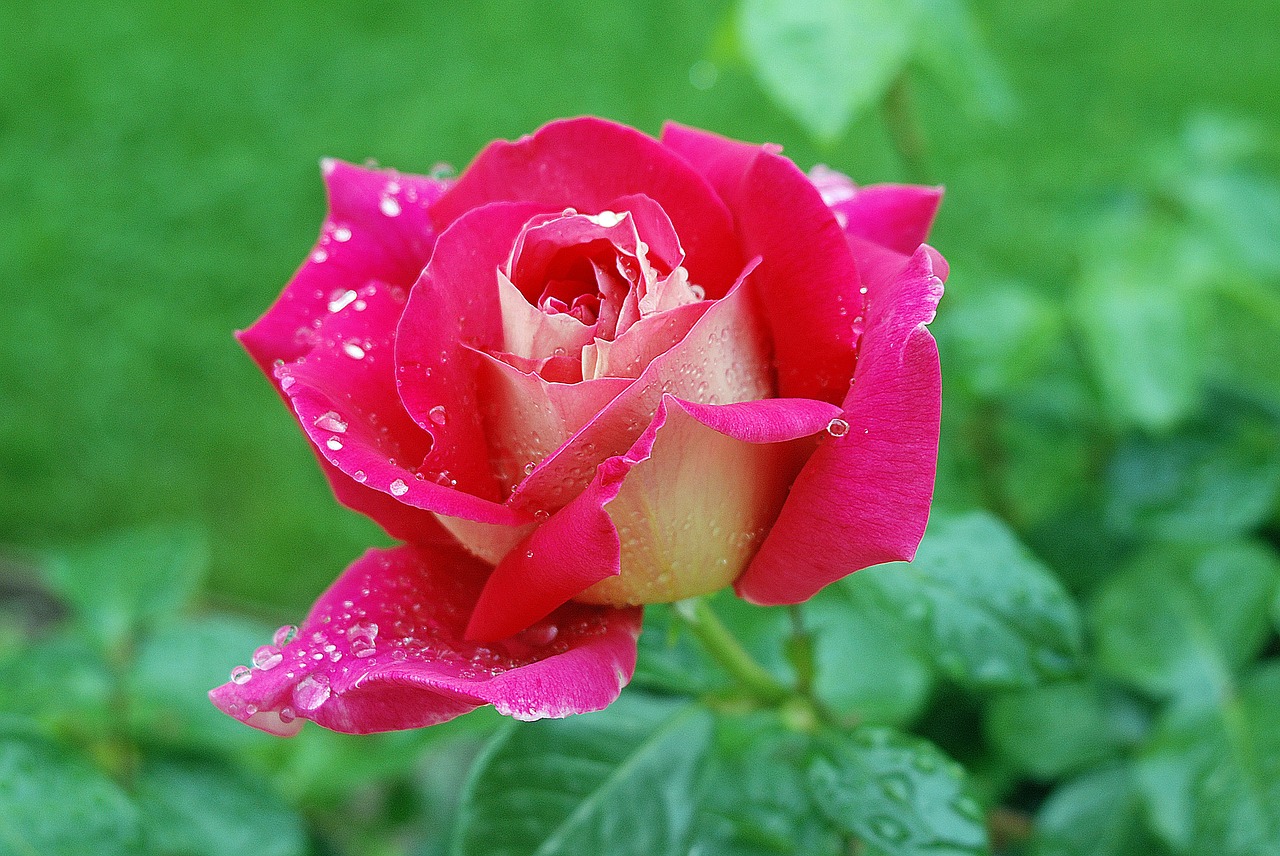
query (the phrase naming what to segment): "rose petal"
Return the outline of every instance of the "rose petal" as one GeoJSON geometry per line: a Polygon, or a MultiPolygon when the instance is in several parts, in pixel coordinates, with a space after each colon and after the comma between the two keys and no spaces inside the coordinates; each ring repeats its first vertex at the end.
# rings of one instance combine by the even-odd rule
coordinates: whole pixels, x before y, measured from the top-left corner
{"type": "Polygon", "coordinates": [[[606,377],[571,383],[553,383],[534,373],[523,372],[502,360],[486,354],[480,354],[478,377],[478,393],[482,402],[491,466],[499,481],[508,491],[525,478],[535,466],[575,434],[602,409],[631,384],[631,379],[606,377]]]}
{"type": "Polygon", "coordinates": [[[569,206],[591,213],[613,209],[620,197],[641,193],[656,201],[670,218],[686,252],[691,279],[705,288],[709,296],[718,297],[725,294],[743,265],[729,212],[705,180],[681,158],[655,140],[631,128],[589,116],[550,123],[531,136],[514,142],[496,141],[485,148],[431,213],[440,228],[480,205],[499,200],[537,201],[558,208],[569,206]]]}
{"type": "Polygon", "coordinates": [[[367,733],[437,724],[486,703],[517,719],[528,720],[599,710],[614,700],[633,672],[641,612],[568,605],[522,635],[485,645],[467,642],[461,634],[486,572],[485,566],[454,549],[404,547],[370,551],[350,566],[317,603],[292,642],[282,647],[282,661],[267,669],[253,669],[244,683],[228,682],[209,693],[219,709],[251,725],[278,733],[295,733],[303,718],[346,733],[367,733]]]}
{"type": "Polygon", "coordinates": [[[541,360],[549,357],[575,355],[594,338],[594,327],[585,324],[569,313],[549,314],[532,305],[520,291],[506,276],[499,272],[497,276],[502,319],[504,350],[512,355],[531,360],[541,360]]]}
{"type": "MultiPolygon", "coordinates": [[[[438,472],[421,468],[433,446],[432,435],[414,423],[402,404],[396,388],[393,355],[396,325],[402,306],[398,293],[385,286],[361,289],[364,310],[357,310],[354,304],[327,316],[317,332],[318,341],[309,354],[276,370],[298,419],[320,455],[352,483],[381,492],[401,505],[492,523],[519,525],[529,519],[499,504],[459,491],[439,482],[438,472]]],[[[433,519],[428,518],[427,532],[439,533],[433,519]]]]}
{"type": "Polygon", "coordinates": [[[329,199],[329,212],[316,245],[276,302],[253,326],[237,334],[240,341],[269,376],[275,359],[290,361],[305,354],[314,343],[314,322],[329,315],[331,306],[343,301],[348,292],[357,290],[375,280],[408,290],[431,256],[436,234],[426,210],[441,196],[447,185],[429,178],[402,174],[389,170],[372,170],[333,160],[326,160],[321,164],[329,199]],[[382,211],[383,199],[394,200],[400,212],[391,218],[382,211]]]}
{"type": "Polygon", "coordinates": [[[586,426],[541,463],[518,487],[507,503],[531,511],[554,511],[589,483],[596,468],[608,457],[624,454],[639,437],[656,413],[663,392],[700,403],[721,404],[766,398],[773,395],[768,339],[750,290],[744,284],[756,266],[750,263],[728,295],[711,303],[681,341],[652,361],[631,385],[603,408],[586,426]]]}
{"type": "Polygon", "coordinates": [[[815,445],[809,437],[825,428],[840,408],[817,400],[770,399],[720,406],[696,404],[665,395],[647,429],[626,454],[602,462],[589,486],[500,562],[486,584],[467,630],[469,638],[485,639],[509,635],[538,620],[571,598],[610,605],[671,601],[715,591],[729,584],[745,567],[786,497],[788,486],[815,445]]]}
{"type": "Polygon", "coordinates": [[[686,337],[693,326],[714,303],[708,301],[685,304],[639,319],[620,336],[612,341],[598,339],[584,349],[582,360],[582,374],[583,378],[616,377],[638,378],[651,363],[686,337]]]}
{"type": "MultiPolygon", "coordinates": [[[[396,363],[401,400],[411,416],[434,437],[434,444],[422,467],[437,476],[445,486],[489,503],[499,500],[500,486],[490,467],[476,383],[480,357],[470,346],[500,350],[502,323],[496,275],[524,224],[545,207],[523,203],[495,203],[471,212],[454,222],[440,237],[429,265],[415,284],[397,330],[396,363]]],[[[525,522],[520,516],[486,507],[482,515],[478,506],[453,497],[450,507],[429,480],[422,491],[401,491],[401,501],[453,516],[492,523],[525,522]]]]}
{"type": "MultiPolygon", "coordinates": [[[[280,297],[254,325],[236,336],[271,380],[286,403],[291,401],[276,376],[276,361],[292,362],[306,355],[323,342],[338,338],[330,318],[343,315],[343,322],[359,326],[361,340],[369,325],[352,316],[368,305],[403,296],[430,256],[436,235],[426,215],[426,208],[442,194],[446,184],[429,178],[369,169],[329,160],[322,164],[330,208],[318,242],[280,297]],[[396,217],[388,217],[382,209],[384,199],[393,199],[400,210],[396,217]]],[[[326,460],[322,446],[313,448],[339,501],[371,517],[392,535],[405,540],[434,540],[442,534],[430,515],[398,503],[385,494],[359,483],[326,460]]],[[[381,413],[386,402],[364,404],[365,413],[381,413]]],[[[375,391],[391,381],[379,375],[372,384],[375,391]]],[[[385,363],[364,367],[376,374],[388,369],[385,363]]],[[[312,421],[303,416],[302,427],[309,430],[312,421]]],[[[399,313],[399,302],[385,309],[399,313]]]]}
{"type": "Polygon", "coordinates": [[[790,495],[756,558],[734,586],[739,595],[755,604],[796,603],[807,599],[824,586],[856,570],[881,562],[911,559],[924,532],[934,485],[941,402],[937,345],[924,326],[931,321],[943,288],[926,247],[913,254],[909,266],[884,293],[873,296],[854,383],[843,404],[847,430],[822,442],[792,485],[790,495]]]}
{"type": "Polygon", "coordinates": [[[733,212],[745,253],[763,257],[755,283],[772,330],[780,396],[841,401],[854,368],[858,332],[852,321],[862,308],[858,270],[837,220],[809,179],[789,160],[779,155],[777,146],[752,146],[670,123],[664,127],[663,143],[681,154],[708,178],[733,212]]]}
{"type": "Polygon", "coordinates": [[[858,188],[846,177],[830,170],[813,176],[815,186],[842,222],[847,232],[909,256],[926,240],[942,200],[943,188],[900,184],[880,184],[858,188]],[[838,193],[833,191],[835,176],[847,183],[838,193]]]}

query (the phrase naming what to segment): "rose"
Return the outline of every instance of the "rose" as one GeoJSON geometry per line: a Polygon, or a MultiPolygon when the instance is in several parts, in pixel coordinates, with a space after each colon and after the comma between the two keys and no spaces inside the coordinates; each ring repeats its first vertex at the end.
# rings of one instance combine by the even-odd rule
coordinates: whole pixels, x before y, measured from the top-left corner
{"type": "Polygon", "coordinates": [[[845,176],[820,168],[807,177],[774,146],[753,146],[671,124],[659,142],[627,127],[586,118],[556,122],[517,142],[494,142],[455,182],[324,162],[331,211],[313,252],[270,311],[240,337],[300,420],[340,501],[368,515],[409,546],[366,554],[322,596],[296,637],[288,630],[211,695],[222,710],[265,730],[291,734],[305,717],[337,730],[361,732],[430,725],[485,703],[523,720],[599,709],[613,701],[634,670],[641,604],[685,599],[729,586],[756,604],[796,603],[860,567],[911,557],[923,533],[933,486],[941,402],[937,349],[928,331],[947,267],[923,242],[941,196],[936,189],[891,185],[857,188],[845,176]]]}

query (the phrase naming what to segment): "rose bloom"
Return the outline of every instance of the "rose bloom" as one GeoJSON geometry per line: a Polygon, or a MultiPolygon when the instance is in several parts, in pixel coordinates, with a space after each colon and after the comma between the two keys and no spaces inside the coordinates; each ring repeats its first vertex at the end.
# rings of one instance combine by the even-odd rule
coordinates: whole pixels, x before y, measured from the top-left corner
{"type": "Polygon", "coordinates": [[[939,189],[896,185],[861,187],[823,167],[807,176],[772,145],[750,145],[678,125],[667,125],[660,140],[601,119],[553,121],[529,138],[491,143],[456,181],[323,162],[330,207],[319,241],[279,299],[240,339],[296,415],[340,501],[374,519],[405,546],[365,553],[321,597],[300,629],[287,627],[210,696],[223,711],[265,731],[291,735],[306,718],[338,731],[362,733],[437,724],[486,703],[521,720],[563,716],[608,706],[633,674],[643,604],[677,601],[732,586],[740,597],[757,604],[794,604],[861,567],[912,557],[926,527],[941,418],[937,346],[928,331],[946,274],[944,259],[923,243],[940,200],[939,189]]]}

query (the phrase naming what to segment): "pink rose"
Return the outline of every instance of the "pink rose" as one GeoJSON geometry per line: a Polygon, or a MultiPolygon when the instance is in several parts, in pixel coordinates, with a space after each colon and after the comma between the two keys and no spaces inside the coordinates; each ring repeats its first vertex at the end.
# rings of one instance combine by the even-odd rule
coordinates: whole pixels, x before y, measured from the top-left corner
{"type": "Polygon", "coordinates": [[[292,734],[306,718],[340,731],[367,732],[435,724],[485,703],[522,720],[603,709],[633,673],[642,605],[692,597],[733,585],[739,596],[758,604],[797,603],[860,567],[912,557],[926,526],[935,470],[940,410],[939,356],[929,331],[947,265],[924,241],[941,196],[938,189],[888,185],[861,188],[829,169],[807,176],[773,146],[748,145],[677,125],[666,126],[661,141],[608,121],[586,118],[555,122],[519,141],[491,143],[456,182],[324,162],[331,209],[319,241],[282,296],[240,340],[276,384],[311,441],[339,500],[373,518],[407,546],[371,551],[344,572],[293,637],[287,632],[211,697],[226,712],[263,730],[292,734]]]}

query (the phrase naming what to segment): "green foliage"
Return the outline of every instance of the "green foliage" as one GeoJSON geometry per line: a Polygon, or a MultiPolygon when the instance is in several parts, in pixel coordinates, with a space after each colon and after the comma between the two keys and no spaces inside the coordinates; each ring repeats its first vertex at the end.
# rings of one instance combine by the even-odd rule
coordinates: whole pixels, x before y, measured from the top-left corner
{"type": "Polygon", "coordinates": [[[1236,676],[1256,657],[1268,634],[1267,611],[1280,581],[1280,562],[1272,551],[1256,543],[1229,542],[1206,548],[1167,546],[1142,553],[1125,571],[1103,584],[1091,611],[1099,666],[1116,678],[1153,695],[1187,703],[1227,698],[1234,690],[1236,676]]]}
{"type": "Polygon", "coordinates": [[[868,856],[923,856],[927,854],[977,854],[989,852],[983,811],[966,786],[964,769],[926,742],[884,729],[866,729],[825,749],[813,762],[809,771],[810,789],[820,810],[838,829],[860,841],[868,856]]]}
{"type": "Polygon", "coordinates": [[[166,760],[148,764],[139,773],[136,785],[136,796],[149,849],[156,856],[184,856],[197,853],[209,856],[235,856],[250,852],[264,856],[298,856],[306,851],[302,819],[263,783],[206,763],[166,760]]]}
{"type": "Polygon", "coordinates": [[[39,741],[0,736],[0,852],[17,856],[131,856],[138,851],[140,840],[138,812],[125,794],[107,777],[71,752],[39,741]]]}
{"type": "Polygon", "coordinates": [[[771,95],[817,139],[832,143],[842,134],[854,116],[879,102],[906,62],[911,47],[912,21],[904,6],[885,0],[743,0],[738,24],[744,50],[771,95]]]}
{"type": "Polygon", "coordinates": [[[927,651],[946,676],[973,689],[1023,687],[1074,673],[1081,650],[1080,620],[1074,603],[1051,573],[1025,550],[1004,525],[990,515],[976,512],[959,518],[935,521],[912,564],[873,567],[854,576],[846,584],[851,587],[872,586],[896,608],[898,616],[923,635],[927,651]]]}
{"type": "Polygon", "coordinates": [[[706,711],[679,701],[658,701],[636,693],[628,695],[603,712],[554,722],[508,728],[479,761],[466,793],[457,829],[457,853],[511,856],[592,853],[676,854],[686,852],[683,843],[689,831],[694,809],[687,798],[711,738],[711,717],[706,711]]]}

